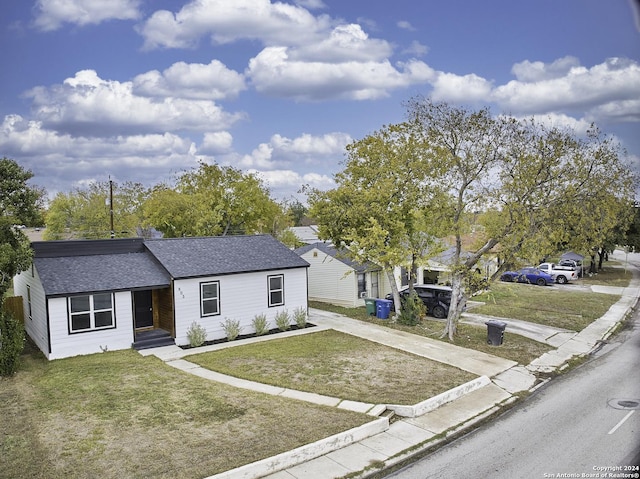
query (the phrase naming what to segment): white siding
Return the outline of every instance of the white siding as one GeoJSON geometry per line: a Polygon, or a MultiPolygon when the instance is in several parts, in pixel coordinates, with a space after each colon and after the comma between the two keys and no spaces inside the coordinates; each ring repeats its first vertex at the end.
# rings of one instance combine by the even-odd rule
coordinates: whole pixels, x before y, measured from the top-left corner
{"type": "Polygon", "coordinates": [[[131,348],[134,339],[133,326],[132,298],[131,291],[114,293],[116,328],[103,330],[99,330],[70,334],[69,331],[67,311],[67,298],[50,298],[48,302],[50,323],[51,343],[51,353],[48,359],[56,359],[79,355],[97,353],[107,350],[111,351],[131,348]]]}
{"type": "MultiPolygon", "coordinates": [[[[357,296],[357,275],[352,268],[339,260],[315,248],[314,248],[300,256],[310,264],[309,273],[309,300],[325,302],[346,307],[354,307],[365,303],[357,296]]],[[[370,288],[370,277],[366,285],[370,288]]]]}
{"type": "Polygon", "coordinates": [[[174,280],[174,303],[176,334],[176,345],[188,345],[187,331],[194,321],[205,328],[208,334],[207,340],[221,339],[226,337],[222,324],[226,319],[239,320],[242,328],[241,334],[250,334],[254,332],[252,321],[256,315],[264,313],[267,317],[271,328],[275,327],[274,317],[279,311],[286,310],[292,315],[295,309],[301,307],[307,310],[307,285],[306,268],[237,274],[199,278],[174,280]],[[220,303],[220,315],[200,317],[200,283],[219,281],[220,303]],[[267,276],[284,274],[284,306],[268,307],[268,295],[267,276]]]}
{"type": "Polygon", "coordinates": [[[25,320],[25,330],[29,336],[42,351],[48,357],[49,342],[48,338],[47,323],[46,301],[43,288],[35,266],[14,278],[14,291],[16,296],[21,296],[23,300],[23,305],[25,320]],[[29,316],[29,311],[27,286],[30,286],[31,294],[31,319],[29,316]]]}

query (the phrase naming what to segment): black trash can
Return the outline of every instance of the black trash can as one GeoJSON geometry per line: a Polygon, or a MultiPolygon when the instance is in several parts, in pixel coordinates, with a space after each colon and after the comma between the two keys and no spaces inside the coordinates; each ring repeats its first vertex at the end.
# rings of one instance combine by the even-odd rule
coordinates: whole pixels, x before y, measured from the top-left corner
{"type": "Polygon", "coordinates": [[[494,320],[490,320],[485,323],[487,326],[487,343],[494,346],[500,346],[503,342],[504,331],[506,327],[507,323],[502,321],[494,320]]]}

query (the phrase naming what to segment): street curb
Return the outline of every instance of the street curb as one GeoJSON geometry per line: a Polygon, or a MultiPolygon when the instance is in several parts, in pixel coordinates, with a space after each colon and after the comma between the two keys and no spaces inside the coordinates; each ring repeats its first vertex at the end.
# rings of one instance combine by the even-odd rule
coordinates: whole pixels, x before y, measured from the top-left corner
{"type": "Polygon", "coordinates": [[[383,417],[360,426],[295,449],[218,474],[210,476],[204,479],[252,479],[275,473],[300,464],[342,448],[354,443],[383,432],[389,429],[389,418],[383,417]]]}
{"type": "Polygon", "coordinates": [[[414,405],[409,406],[403,405],[387,405],[387,409],[392,410],[398,416],[411,418],[423,415],[447,403],[458,399],[464,395],[481,388],[491,383],[490,379],[486,376],[481,376],[475,379],[414,405]]]}

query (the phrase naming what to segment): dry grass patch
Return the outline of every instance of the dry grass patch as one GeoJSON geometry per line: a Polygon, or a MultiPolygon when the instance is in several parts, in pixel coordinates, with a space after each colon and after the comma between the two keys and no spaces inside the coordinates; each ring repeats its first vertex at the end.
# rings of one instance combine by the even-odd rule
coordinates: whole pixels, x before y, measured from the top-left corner
{"type": "Polygon", "coordinates": [[[331,330],[312,333],[291,338],[275,339],[269,341],[190,356],[188,360],[212,370],[242,378],[272,385],[352,400],[373,403],[415,404],[475,378],[472,374],[447,365],[349,335],[331,330]]]}
{"type": "Polygon", "coordinates": [[[472,312],[492,316],[517,319],[575,331],[580,331],[607,312],[609,308],[619,300],[619,296],[599,293],[578,291],[552,287],[543,287],[513,283],[501,283],[497,282],[492,284],[488,292],[473,298],[478,301],[485,301],[484,305],[474,308],[472,312]]]}
{"type": "Polygon", "coordinates": [[[0,380],[0,477],[14,478],[87,477],[116,478],[190,478],[205,477],[283,452],[369,422],[371,418],[364,415],[236,389],[180,372],[151,357],[143,357],[133,351],[118,351],[48,362],[28,355],[24,357],[23,367],[14,377],[0,380]]]}

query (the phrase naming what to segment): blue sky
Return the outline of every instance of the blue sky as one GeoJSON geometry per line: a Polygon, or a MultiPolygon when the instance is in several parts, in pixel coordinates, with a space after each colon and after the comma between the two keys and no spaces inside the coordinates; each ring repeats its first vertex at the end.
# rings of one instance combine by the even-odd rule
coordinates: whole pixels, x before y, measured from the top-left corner
{"type": "Polygon", "coordinates": [[[333,174],[341,169],[346,144],[404,118],[403,102],[418,94],[473,108],[488,106],[494,114],[507,113],[569,127],[582,135],[592,121],[622,142],[636,168],[640,170],[640,33],[630,0],[539,0],[533,3],[510,0],[393,0],[304,0],[281,2],[265,0],[2,0],[0,56],[0,155],[12,158],[35,173],[33,183],[46,188],[50,195],[99,180],[134,181],[150,186],[173,179],[177,173],[197,166],[199,161],[229,165],[260,174],[276,198],[305,197],[296,193],[303,184],[324,189],[333,187],[333,174]]]}

